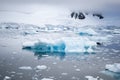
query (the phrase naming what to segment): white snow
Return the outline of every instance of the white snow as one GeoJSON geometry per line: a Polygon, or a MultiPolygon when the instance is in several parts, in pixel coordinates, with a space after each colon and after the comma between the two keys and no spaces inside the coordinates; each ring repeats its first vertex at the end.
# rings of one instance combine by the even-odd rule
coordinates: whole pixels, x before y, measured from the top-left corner
{"type": "Polygon", "coordinates": [[[92,76],[86,76],[84,77],[88,79],[86,80],[104,80],[98,76],[95,78],[92,76]]]}
{"type": "Polygon", "coordinates": [[[12,77],[6,76],[5,76],[3,80],[10,80],[11,78],[12,77]]]}
{"type": "Polygon", "coordinates": [[[21,66],[23,67],[19,67],[19,69],[26,70],[31,70],[33,69],[29,66],[21,66]]]}
{"type": "Polygon", "coordinates": [[[34,41],[30,42],[32,41],[28,41],[23,43],[23,48],[28,47],[35,46],[33,45],[39,41],[34,41]]]}
{"type": "Polygon", "coordinates": [[[120,63],[116,63],[112,64],[107,64],[105,68],[110,71],[120,73],[120,63]]]}
{"type": "Polygon", "coordinates": [[[45,65],[40,65],[36,66],[37,71],[38,70],[42,70],[47,69],[47,66],[45,65]]]}
{"type": "Polygon", "coordinates": [[[55,79],[47,78],[43,78],[43,79],[40,80],[53,80],[55,79]]]}

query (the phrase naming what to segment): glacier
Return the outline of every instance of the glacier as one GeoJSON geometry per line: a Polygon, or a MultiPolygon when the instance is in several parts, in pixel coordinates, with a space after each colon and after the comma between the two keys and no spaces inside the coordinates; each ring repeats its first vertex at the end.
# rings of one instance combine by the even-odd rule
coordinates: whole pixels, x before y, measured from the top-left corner
{"type": "Polygon", "coordinates": [[[35,52],[47,52],[45,53],[49,52],[47,53],[52,52],[50,53],[55,52],[93,52],[92,46],[94,46],[97,44],[95,42],[87,40],[88,39],[76,38],[72,37],[74,38],[64,38],[57,42],[55,42],[53,43],[48,40],[49,42],[42,41],[28,42],[23,43],[23,49],[27,49],[31,50],[35,52]]]}

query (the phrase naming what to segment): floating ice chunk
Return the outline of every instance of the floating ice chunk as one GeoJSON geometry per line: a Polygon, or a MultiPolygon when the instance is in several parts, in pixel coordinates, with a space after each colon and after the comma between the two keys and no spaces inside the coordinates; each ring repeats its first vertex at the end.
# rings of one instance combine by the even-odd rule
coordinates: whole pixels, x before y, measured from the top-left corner
{"type": "Polygon", "coordinates": [[[30,50],[36,53],[46,53],[61,52],[93,52],[93,46],[96,46],[96,42],[89,39],[90,38],[84,37],[78,37],[75,35],[76,37],[64,37],[57,39],[53,37],[51,37],[45,36],[49,38],[41,38],[37,41],[30,41],[23,43],[23,49],[30,50]]]}
{"type": "Polygon", "coordinates": [[[21,45],[23,45],[23,48],[31,48],[31,46],[35,46],[33,45],[39,41],[28,41],[26,42],[25,42],[21,45]]]}
{"type": "Polygon", "coordinates": [[[119,80],[120,80],[120,74],[118,73],[113,72],[105,70],[106,71],[101,71],[101,73],[111,77],[116,78],[119,80]]]}
{"type": "Polygon", "coordinates": [[[80,71],[80,69],[75,69],[76,71],[80,71]]]}
{"type": "Polygon", "coordinates": [[[13,71],[10,73],[14,74],[17,73],[13,71]]]}
{"type": "Polygon", "coordinates": [[[55,79],[47,78],[43,78],[43,79],[40,80],[53,80],[55,79]]]}
{"type": "Polygon", "coordinates": [[[68,75],[68,73],[61,73],[61,75],[68,75]]]}
{"type": "Polygon", "coordinates": [[[96,45],[97,44],[93,41],[91,41],[87,38],[83,37],[67,37],[63,38],[63,39],[66,45],[66,47],[65,51],[68,52],[93,52],[93,51],[92,47],[96,45]]]}
{"type": "Polygon", "coordinates": [[[45,65],[39,65],[35,67],[37,68],[35,69],[42,70],[47,69],[47,66],[45,65]]]}
{"type": "Polygon", "coordinates": [[[120,73],[120,63],[115,63],[113,64],[107,64],[105,68],[110,71],[118,73],[120,73]]]}
{"type": "Polygon", "coordinates": [[[84,77],[88,79],[86,80],[104,80],[98,76],[95,78],[92,76],[86,76],[84,77]]]}
{"type": "Polygon", "coordinates": [[[54,62],[52,63],[55,65],[58,63],[54,62]]]}
{"type": "Polygon", "coordinates": [[[12,52],[12,54],[17,54],[17,52],[12,52]]]}
{"type": "Polygon", "coordinates": [[[33,69],[29,66],[21,66],[23,67],[19,67],[19,69],[26,70],[31,70],[33,69]]]}
{"type": "Polygon", "coordinates": [[[11,78],[12,77],[6,76],[5,76],[3,80],[10,80],[11,78]]]}
{"type": "Polygon", "coordinates": [[[25,49],[29,49],[33,51],[34,52],[44,52],[42,53],[46,52],[50,52],[48,53],[53,52],[65,52],[65,48],[66,46],[63,41],[62,43],[61,41],[54,44],[43,42],[38,42],[34,41],[36,42],[27,42],[23,44],[23,48],[25,49]]]}

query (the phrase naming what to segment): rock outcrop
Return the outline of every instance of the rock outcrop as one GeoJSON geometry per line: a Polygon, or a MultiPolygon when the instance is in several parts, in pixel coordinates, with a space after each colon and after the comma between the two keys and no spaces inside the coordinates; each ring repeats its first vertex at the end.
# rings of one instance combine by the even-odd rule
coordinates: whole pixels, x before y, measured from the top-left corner
{"type": "MultiPolygon", "coordinates": [[[[82,20],[86,18],[86,16],[91,15],[87,12],[85,13],[81,12],[72,12],[71,14],[71,18],[78,19],[82,20]]],[[[104,18],[102,14],[98,13],[92,13],[93,18],[94,17],[98,17],[99,19],[103,19],[104,18]]]]}
{"type": "Polygon", "coordinates": [[[104,17],[103,18],[102,14],[96,13],[94,13],[93,16],[97,16],[99,19],[103,19],[104,17]]]}
{"type": "Polygon", "coordinates": [[[76,12],[72,12],[71,14],[71,18],[80,19],[85,19],[85,15],[81,12],[77,13],[76,12]]]}

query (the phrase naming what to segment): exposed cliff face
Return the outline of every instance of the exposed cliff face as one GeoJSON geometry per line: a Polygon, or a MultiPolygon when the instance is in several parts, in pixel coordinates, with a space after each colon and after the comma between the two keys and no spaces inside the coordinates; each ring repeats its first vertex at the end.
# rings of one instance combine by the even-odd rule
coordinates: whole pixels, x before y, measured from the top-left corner
{"type": "Polygon", "coordinates": [[[102,14],[96,13],[94,13],[93,16],[95,16],[99,18],[99,19],[103,19],[104,18],[102,14]]]}

